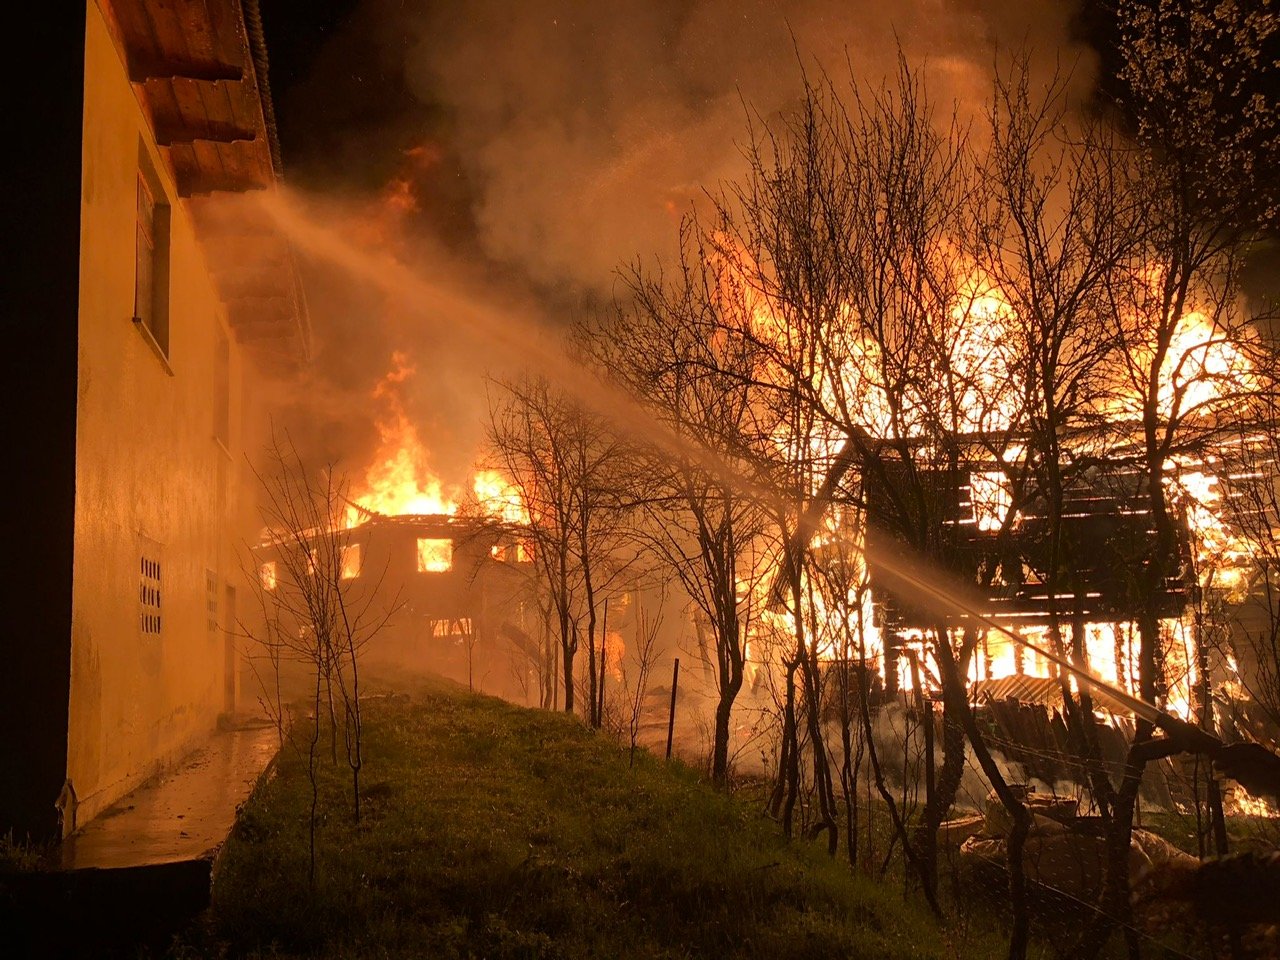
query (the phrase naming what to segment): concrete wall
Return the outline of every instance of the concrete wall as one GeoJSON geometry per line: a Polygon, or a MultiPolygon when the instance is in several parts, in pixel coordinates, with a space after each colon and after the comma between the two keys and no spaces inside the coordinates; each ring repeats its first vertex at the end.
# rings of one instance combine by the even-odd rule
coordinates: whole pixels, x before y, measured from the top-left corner
{"type": "Polygon", "coordinates": [[[178,197],[97,5],[89,2],[85,57],[74,564],[67,774],[76,792],[80,824],[175,759],[212,731],[225,704],[226,638],[222,629],[227,585],[235,582],[240,570],[230,518],[240,511],[243,356],[229,331],[186,207],[178,197]],[[135,209],[140,150],[148,157],[171,206],[169,282],[169,358],[166,364],[134,323],[135,209]],[[214,439],[218,334],[230,340],[230,438],[225,448],[214,439]],[[141,629],[141,558],[159,562],[161,631],[156,636],[141,629]],[[209,602],[211,584],[218,608],[211,627],[209,602]]]}

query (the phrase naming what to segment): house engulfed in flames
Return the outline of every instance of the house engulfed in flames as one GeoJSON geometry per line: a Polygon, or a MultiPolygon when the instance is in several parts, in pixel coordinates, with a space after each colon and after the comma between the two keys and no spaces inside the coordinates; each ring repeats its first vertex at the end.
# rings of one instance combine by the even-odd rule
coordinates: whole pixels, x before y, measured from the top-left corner
{"type": "MultiPolygon", "coordinates": [[[[1052,623],[1056,620],[1066,657],[1123,696],[1093,698],[1114,736],[1112,759],[1123,759],[1131,718],[1122,700],[1139,695],[1140,615],[1159,623],[1155,663],[1158,709],[1198,723],[1207,704],[1217,704],[1215,723],[1222,739],[1280,740],[1280,734],[1247,690],[1260,676],[1247,633],[1275,626],[1274,605],[1256,594],[1275,581],[1258,565],[1274,557],[1276,532],[1244,506],[1273,504],[1278,479],[1271,444],[1241,420],[1259,377],[1249,342],[1254,336],[1239,309],[1187,309],[1167,339],[1154,385],[1132,383],[1127,363],[1148,362],[1142,316],[1115,320],[1133,328],[1130,356],[1093,359],[1100,387],[1076,422],[1058,429],[1056,443],[1062,451],[1061,554],[1050,556],[1050,508],[1037,488],[1018,362],[1013,354],[1013,307],[977,272],[960,282],[931,334],[944,344],[957,389],[934,391],[907,376],[892,397],[880,377],[928,367],[928,356],[894,357],[882,365],[880,350],[907,349],[891,339],[882,346],[857,323],[822,330],[796,329],[758,285],[736,279],[758,268],[728,244],[722,308],[784,359],[763,361],[763,379],[788,389],[797,369],[831,421],[857,427],[826,427],[821,417],[809,436],[795,437],[785,427],[773,439],[782,457],[815,464],[800,529],[819,575],[809,576],[799,606],[820,659],[854,663],[879,698],[921,686],[926,697],[941,688],[932,650],[936,631],[969,635],[975,644],[967,678],[970,695],[993,719],[1038,716],[1039,729],[1003,729],[1006,743],[1047,743],[1061,733],[1062,690],[1080,682],[1034,648],[1054,651],[1052,623]],[[1143,437],[1144,416],[1152,412],[1165,429],[1176,423],[1204,441],[1169,449],[1159,481],[1175,528],[1171,541],[1158,549],[1143,437]],[[1144,579],[1152,558],[1158,556],[1161,584],[1144,579]],[[1153,412],[1138,398],[1154,388],[1153,412]],[[1209,316],[1231,316],[1228,328],[1209,316]]],[[[762,604],[751,651],[758,669],[766,669],[778,636],[793,635],[791,603],[779,572],[762,604]]],[[[1140,280],[1158,287],[1159,271],[1148,270],[1140,280]]],[[[1055,771],[1032,771],[1028,775],[1053,782],[1055,771]]]]}
{"type": "Polygon", "coordinates": [[[507,692],[513,676],[541,657],[533,641],[529,593],[533,575],[529,542],[520,532],[528,517],[519,492],[496,471],[480,469],[473,474],[470,491],[451,490],[431,469],[431,456],[406,405],[405,390],[416,372],[407,355],[395,352],[388,372],[372,390],[378,446],[362,475],[343,494],[327,527],[313,530],[266,529],[255,552],[263,609],[290,607],[288,597],[314,569],[314,564],[297,562],[300,550],[337,549],[333,573],[351,604],[365,612],[364,625],[376,624],[361,647],[361,662],[375,672],[441,674],[494,693],[507,692]]]}
{"type": "MultiPolygon", "coordinates": [[[[514,639],[528,636],[522,618],[531,573],[527,546],[513,526],[492,515],[466,516],[443,512],[383,514],[356,506],[348,512],[340,537],[340,574],[344,588],[357,598],[370,597],[378,606],[373,616],[387,621],[361,651],[362,663],[373,672],[437,673],[493,691],[502,689],[507,680],[504,661],[494,654],[514,639]]],[[[280,589],[287,565],[280,552],[297,548],[290,540],[269,536],[256,550],[261,588],[269,594],[280,589]]]]}
{"type": "MultiPolygon", "coordinates": [[[[941,513],[942,575],[988,623],[937,611],[939,605],[913,588],[913,553],[880,523],[865,527],[870,616],[877,644],[877,662],[887,695],[914,683],[909,665],[914,658],[926,689],[938,689],[926,637],[944,621],[951,630],[973,629],[978,639],[968,669],[969,693],[1004,738],[1003,752],[1021,764],[1027,776],[1050,783],[1074,774],[1044,747],[1056,743],[1058,756],[1069,755],[1065,729],[1055,717],[1063,711],[1060,669],[1034,649],[1054,650],[1051,625],[1055,618],[1070,657],[1097,679],[1131,695],[1139,696],[1139,620],[1147,600],[1133,582],[1156,541],[1145,477],[1129,453],[1075,472],[1064,488],[1061,537],[1072,549],[1052,596],[1045,575],[1051,565],[1046,504],[1034,496],[1011,515],[1008,481],[999,463],[972,458],[966,470],[936,471],[915,478],[930,490],[934,509],[941,513]],[[1023,646],[989,624],[1031,641],[1023,646]]],[[[1274,744],[1279,733],[1246,691],[1260,673],[1248,634],[1268,626],[1254,621],[1271,607],[1256,597],[1242,536],[1221,509],[1227,499],[1252,500],[1249,485],[1274,485],[1280,477],[1273,463],[1257,450],[1245,450],[1248,467],[1230,462],[1241,450],[1219,450],[1211,462],[1188,462],[1166,471],[1177,535],[1163,566],[1167,574],[1153,599],[1162,637],[1155,660],[1160,707],[1181,718],[1201,722],[1208,697],[1215,731],[1230,743],[1245,738],[1274,744]]],[[[1133,731],[1129,708],[1102,689],[1092,688],[1093,704],[1109,721],[1100,728],[1099,746],[1108,760],[1122,763],[1133,731]]],[[[1161,775],[1144,780],[1144,795],[1160,804],[1181,804],[1180,776],[1161,775]]],[[[867,484],[865,506],[869,516],[892,517],[896,508],[886,484],[867,484]]],[[[1270,803],[1236,791],[1232,810],[1275,816],[1270,803]]]]}

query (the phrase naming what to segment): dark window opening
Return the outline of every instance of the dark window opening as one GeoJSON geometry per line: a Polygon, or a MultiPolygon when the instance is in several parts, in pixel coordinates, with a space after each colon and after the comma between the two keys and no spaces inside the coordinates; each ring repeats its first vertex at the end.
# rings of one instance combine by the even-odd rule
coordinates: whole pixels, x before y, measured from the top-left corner
{"type": "Polygon", "coordinates": [[[140,146],[135,227],[135,295],[133,320],[156,351],[167,362],[170,350],[169,313],[170,208],[159,180],[144,150],[140,146]]]}

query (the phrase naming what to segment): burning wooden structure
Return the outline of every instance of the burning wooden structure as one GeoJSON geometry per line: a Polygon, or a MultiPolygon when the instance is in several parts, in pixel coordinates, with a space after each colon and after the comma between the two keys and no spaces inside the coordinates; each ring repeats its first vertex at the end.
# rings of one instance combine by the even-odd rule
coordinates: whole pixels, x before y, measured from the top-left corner
{"type": "MultiPolygon", "coordinates": [[[[349,514],[347,526],[339,532],[312,535],[339,538],[341,579],[354,596],[377,594],[376,602],[388,621],[361,651],[362,662],[375,672],[387,670],[420,674],[439,673],[466,683],[479,663],[491,666],[499,652],[506,652],[514,638],[526,638],[529,627],[523,620],[531,575],[528,548],[514,527],[490,516],[461,516],[449,513],[388,515],[357,507],[349,514]]],[[[281,551],[298,548],[291,540],[275,537],[266,539],[255,551],[262,589],[276,591],[287,564],[281,560],[281,551]]],[[[490,677],[489,687],[500,686],[505,676],[490,677]]]]}
{"type": "MultiPolygon", "coordinates": [[[[1074,471],[1064,484],[1060,535],[1069,567],[1059,567],[1056,591],[1051,597],[1048,583],[1051,566],[1050,521],[1044,499],[1031,497],[1009,518],[1013,499],[1000,463],[973,458],[960,468],[918,471],[911,482],[929,498],[937,572],[959,586],[984,615],[1004,627],[1034,635],[1044,634],[1054,616],[1063,630],[1084,629],[1090,660],[1102,679],[1132,690],[1136,667],[1132,651],[1140,603],[1136,577],[1156,541],[1144,474],[1135,463],[1119,460],[1074,471]]],[[[868,575],[875,626],[882,636],[887,662],[895,660],[904,637],[929,631],[938,625],[936,613],[893,572],[895,567],[913,565],[913,552],[896,531],[910,528],[901,491],[913,487],[890,468],[864,471],[868,575]]],[[[1191,558],[1194,537],[1184,516],[1179,519],[1175,553],[1164,561],[1168,574],[1155,600],[1159,617],[1171,621],[1181,615],[1198,591],[1191,558]]],[[[984,637],[978,648],[970,679],[977,685],[1012,675],[1052,676],[1047,664],[1034,664],[1035,655],[1002,637],[984,637]]]]}

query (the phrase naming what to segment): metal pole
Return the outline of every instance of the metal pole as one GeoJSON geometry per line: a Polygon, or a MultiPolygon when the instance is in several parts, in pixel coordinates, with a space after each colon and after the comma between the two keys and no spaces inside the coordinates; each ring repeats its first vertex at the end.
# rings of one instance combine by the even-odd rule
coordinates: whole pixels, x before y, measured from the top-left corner
{"type": "Polygon", "coordinates": [[[680,661],[678,657],[674,661],[673,675],[671,691],[668,730],[666,746],[666,759],[670,759],[672,751],[673,735],[678,680],[680,661]]]}
{"type": "Polygon", "coordinates": [[[600,660],[597,689],[598,700],[596,706],[596,715],[599,722],[603,724],[603,711],[605,699],[604,688],[606,672],[605,667],[608,613],[609,599],[605,598],[603,608],[603,621],[601,630],[600,653],[600,660]]]}

